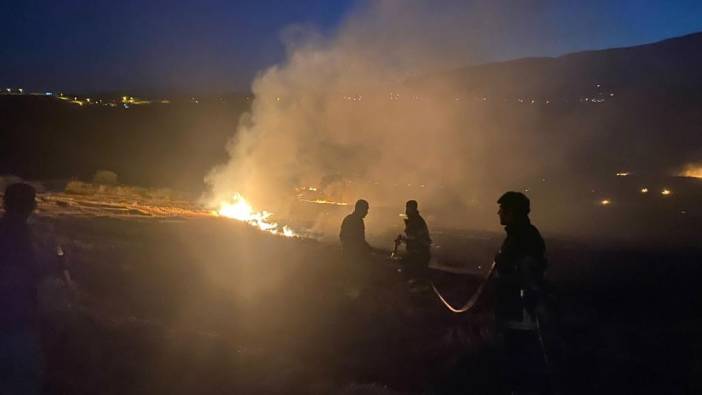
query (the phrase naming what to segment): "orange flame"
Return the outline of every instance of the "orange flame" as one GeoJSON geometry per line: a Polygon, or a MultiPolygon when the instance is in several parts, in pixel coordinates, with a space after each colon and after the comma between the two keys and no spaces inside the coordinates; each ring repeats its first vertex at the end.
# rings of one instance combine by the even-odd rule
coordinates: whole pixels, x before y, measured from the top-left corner
{"type": "Polygon", "coordinates": [[[219,216],[230,218],[247,223],[259,229],[270,233],[287,237],[298,237],[297,233],[287,226],[281,226],[274,222],[269,222],[269,218],[274,214],[266,211],[256,211],[246,199],[237,192],[232,198],[230,202],[222,202],[217,212],[219,216]]]}

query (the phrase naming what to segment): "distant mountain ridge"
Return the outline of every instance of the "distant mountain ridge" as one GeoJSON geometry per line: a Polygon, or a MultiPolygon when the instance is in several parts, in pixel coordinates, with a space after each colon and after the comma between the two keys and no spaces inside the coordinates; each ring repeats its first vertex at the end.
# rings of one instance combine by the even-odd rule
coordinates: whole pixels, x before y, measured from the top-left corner
{"type": "Polygon", "coordinates": [[[672,95],[702,96],[702,32],[637,46],[579,52],[553,57],[525,58],[502,62],[470,66],[422,79],[418,85],[444,82],[443,86],[452,86],[458,93],[480,96],[516,97],[570,97],[586,94],[596,88],[614,92],[634,94],[643,93],[666,96],[672,95]]]}

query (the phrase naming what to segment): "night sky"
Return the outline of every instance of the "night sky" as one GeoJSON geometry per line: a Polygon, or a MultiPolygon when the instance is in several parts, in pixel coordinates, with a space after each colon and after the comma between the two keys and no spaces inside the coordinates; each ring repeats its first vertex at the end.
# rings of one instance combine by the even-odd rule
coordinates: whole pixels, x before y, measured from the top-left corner
{"type": "MultiPolygon", "coordinates": [[[[3,2],[0,6],[0,86],[19,87],[35,90],[98,91],[120,90],[209,91],[242,91],[247,89],[257,72],[284,59],[284,50],[280,40],[281,30],[293,24],[311,25],[330,35],[360,0],[153,1],[87,1],[25,0],[3,2]]],[[[579,50],[634,45],[686,34],[702,30],[702,2],[698,0],[672,1],[595,0],[585,1],[528,0],[529,6],[513,7],[505,0],[497,12],[505,13],[500,18],[513,21],[509,27],[500,26],[484,31],[491,39],[489,51],[482,51],[476,59],[476,63],[527,56],[551,56],[579,50]]]]}

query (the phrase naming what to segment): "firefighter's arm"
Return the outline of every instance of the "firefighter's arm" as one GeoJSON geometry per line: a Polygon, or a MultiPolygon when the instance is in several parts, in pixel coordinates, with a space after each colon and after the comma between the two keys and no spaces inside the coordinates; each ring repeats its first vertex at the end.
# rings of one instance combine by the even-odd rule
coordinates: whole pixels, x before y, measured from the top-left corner
{"type": "Polygon", "coordinates": [[[429,231],[426,225],[424,223],[423,225],[420,229],[417,235],[417,238],[426,246],[430,246],[432,242],[431,237],[430,239],[429,231]]]}
{"type": "Polygon", "coordinates": [[[522,280],[521,288],[523,292],[523,298],[525,305],[529,311],[533,311],[535,309],[541,304],[543,290],[542,290],[540,282],[538,280],[538,276],[537,269],[538,261],[530,256],[527,256],[519,261],[519,269],[521,273],[521,282],[522,280]]]}
{"type": "Polygon", "coordinates": [[[536,272],[536,268],[538,264],[537,260],[530,256],[526,256],[518,262],[519,266],[519,270],[522,275],[521,277],[522,283],[522,288],[526,290],[536,291],[540,289],[540,285],[538,281],[538,273],[536,272]]]}
{"type": "Polygon", "coordinates": [[[424,228],[419,230],[415,232],[405,232],[405,236],[401,235],[397,236],[402,238],[402,241],[417,241],[427,246],[431,246],[431,240],[429,236],[428,229],[424,228]]]}

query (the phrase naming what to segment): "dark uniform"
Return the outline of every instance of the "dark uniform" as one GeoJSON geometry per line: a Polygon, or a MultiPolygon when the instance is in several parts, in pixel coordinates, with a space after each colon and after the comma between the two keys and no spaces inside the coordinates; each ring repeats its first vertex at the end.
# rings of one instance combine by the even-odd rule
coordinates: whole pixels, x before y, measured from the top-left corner
{"type": "Polygon", "coordinates": [[[507,235],[496,258],[496,296],[495,317],[498,328],[504,339],[506,381],[514,389],[520,389],[542,393],[548,393],[548,384],[545,362],[538,332],[538,325],[536,317],[536,307],[541,301],[543,290],[544,272],[547,266],[545,255],[545,244],[539,232],[530,222],[528,216],[505,227],[507,235]]]}
{"type": "Polygon", "coordinates": [[[0,222],[0,384],[0,392],[33,394],[38,393],[41,381],[41,350],[39,338],[39,321],[37,293],[40,277],[29,228],[25,222],[3,218],[0,222]]]}
{"type": "Polygon", "coordinates": [[[431,256],[430,248],[432,243],[426,223],[419,213],[408,217],[405,221],[405,240],[407,254],[403,260],[407,274],[411,276],[420,277],[424,277],[426,273],[431,256]]]}
{"type": "Polygon", "coordinates": [[[534,302],[543,285],[544,272],[547,266],[545,255],[545,244],[538,230],[526,219],[505,227],[507,235],[498,254],[495,259],[497,275],[496,290],[496,316],[499,324],[522,321],[524,310],[532,310],[534,302]]]}
{"type": "Polygon", "coordinates": [[[37,324],[37,292],[39,276],[32,243],[27,223],[18,223],[14,224],[4,218],[0,223],[0,332],[34,329],[37,324]]]}
{"type": "Polygon", "coordinates": [[[360,259],[366,259],[370,256],[371,248],[365,238],[365,227],[363,218],[355,212],[346,216],[342,223],[339,235],[344,256],[347,261],[352,261],[360,259]]]}

